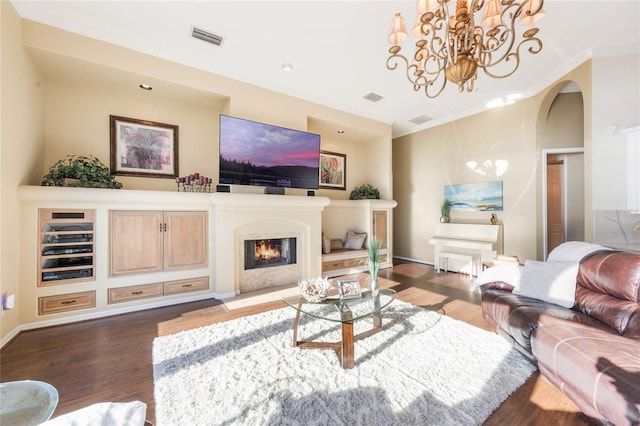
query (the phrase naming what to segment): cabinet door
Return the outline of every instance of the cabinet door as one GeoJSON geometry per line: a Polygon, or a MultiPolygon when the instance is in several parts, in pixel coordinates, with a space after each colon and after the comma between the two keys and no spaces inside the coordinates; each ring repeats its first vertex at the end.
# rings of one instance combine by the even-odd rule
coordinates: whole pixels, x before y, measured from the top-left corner
{"type": "Polygon", "coordinates": [[[111,211],[110,248],[110,276],[114,276],[158,272],[162,271],[162,241],[163,213],[158,211],[111,211]]]}
{"type": "Polygon", "coordinates": [[[201,211],[192,211],[182,212],[174,211],[172,212],[165,212],[166,231],[164,237],[165,246],[164,255],[164,271],[172,270],[191,269],[204,268],[208,266],[208,251],[207,212],[201,211]]]}
{"type": "Polygon", "coordinates": [[[373,231],[373,235],[381,242],[381,248],[387,248],[387,240],[388,236],[387,227],[387,211],[373,211],[372,214],[373,222],[372,227],[373,231]]]}

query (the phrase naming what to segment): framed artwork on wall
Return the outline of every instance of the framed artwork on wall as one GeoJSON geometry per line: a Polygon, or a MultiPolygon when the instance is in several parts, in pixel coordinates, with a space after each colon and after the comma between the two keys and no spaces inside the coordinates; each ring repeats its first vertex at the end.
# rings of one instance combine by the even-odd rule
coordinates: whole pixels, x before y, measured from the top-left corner
{"type": "Polygon", "coordinates": [[[319,188],[330,189],[346,190],[346,154],[324,151],[320,151],[320,165],[319,188]]]}
{"type": "Polygon", "coordinates": [[[178,177],[178,126],[149,121],[110,115],[110,170],[112,174],[148,177],[173,178],[178,177]]]}
{"type": "Polygon", "coordinates": [[[493,181],[491,182],[486,182],[452,185],[445,185],[444,192],[444,198],[450,201],[452,210],[481,211],[503,211],[503,181],[493,181]]]}

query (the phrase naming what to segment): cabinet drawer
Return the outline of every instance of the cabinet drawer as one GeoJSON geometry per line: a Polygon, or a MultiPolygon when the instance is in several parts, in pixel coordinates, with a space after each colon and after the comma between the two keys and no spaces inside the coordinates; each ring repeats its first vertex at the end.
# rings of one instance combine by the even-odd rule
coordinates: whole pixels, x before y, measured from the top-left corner
{"type": "Polygon", "coordinates": [[[324,262],[323,263],[323,271],[330,271],[343,269],[355,267],[360,267],[366,265],[367,261],[367,257],[357,257],[359,258],[354,258],[324,262]]]}
{"type": "Polygon", "coordinates": [[[43,315],[74,310],[95,307],[96,305],[96,296],[95,291],[86,291],[88,292],[83,292],[59,295],[42,297],[38,297],[38,314],[43,315]]]}
{"type": "Polygon", "coordinates": [[[154,284],[149,284],[108,289],[108,304],[118,303],[142,299],[161,296],[163,295],[163,288],[162,283],[152,283],[154,284]]]}
{"type": "Polygon", "coordinates": [[[196,291],[205,290],[209,289],[209,281],[208,277],[200,277],[196,278],[164,282],[164,294],[167,295],[183,293],[196,291]]]}

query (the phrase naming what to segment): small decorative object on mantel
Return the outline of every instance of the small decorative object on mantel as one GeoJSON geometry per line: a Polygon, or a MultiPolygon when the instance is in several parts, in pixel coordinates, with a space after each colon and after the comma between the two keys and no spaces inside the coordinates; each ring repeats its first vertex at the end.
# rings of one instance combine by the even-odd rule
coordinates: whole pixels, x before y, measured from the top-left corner
{"type": "Polygon", "coordinates": [[[178,177],[176,179],[177,188],[178,192],[211,192],[212,179],[201,175],[197,172],[188,176],[178,177]]]}
{"type": "Polygon", "coordinates": [[[299,286],[302,292],[303,297],[310,303],[317,303],[321,302],[326,299],[329,288],[330,290],[330,285],[329,281],[325,278],[314,278],[312,279],[303,279],[299,281],[299,286]]]}
{"type": "Polygon", "coordinates": [[[368,266],[370,274],[370,287],[371,295],[374,297],[378,295],[379,286],[378,279],[378,273],[380,265],[380,252],[382,243],[377,237],[373,236],[369,239],[367,244],[368,256],[368,266]]]}
{"type": "Polygon", "coordinates": [[[496,225],[498,220],[496,215],[494,214],[496,213],[492,213],[491,215],[490,222],[492,225],[496,225]]]}
{"type": "Polygon", "coordinates": [[[118,182],[110,173],[109,168],[103,164],[100,160],[93,156],[89,155],[69,155],[59,160],[50,167],[48,173],[42,178],[41,186],[61,186],[80,187],[122,189],[122,183],[118,182]]]}
{"type": "Polygon", "coordinates": [[[378,189],[369,184],[364,184],[353,189],[351,193],[349,198],[350,200],[371,199],[380,199],[380,194],[378,189]]]}
{"type": "Polygon", "coordinates": [[[449,199],[445,198],[441,205],[441,213],[440,222],[443,223],[449,223],[450,219],[449,215],[451,207],[451,203],[449,199]]]}

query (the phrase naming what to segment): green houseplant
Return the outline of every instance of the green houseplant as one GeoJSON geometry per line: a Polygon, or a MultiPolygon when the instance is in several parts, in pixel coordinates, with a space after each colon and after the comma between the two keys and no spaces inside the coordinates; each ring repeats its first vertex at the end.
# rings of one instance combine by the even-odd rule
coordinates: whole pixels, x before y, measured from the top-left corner
{"type": "Polygon", "coordinates": [[[382,242],[376,237],[372,236],[369,240],[367,244],[368,256],[368,266],[370,274],[370,290],[372,296],[377,296],[379,287],[377,278],[381,259],[380,255],[380,251],[382,246],[382,242]]]}
{"type": "Polygon", "coordinates": [[[118,182],[110,173],[109,168],[104,165],[100,160],[93,156],[89,155],[69,155],[59,160],[50,167],[48,173],[42,178],[41,186],[65,186],[122,189],[122,183],[118,182]],[[71,183],[65,183],[65,180],[72,180],[71,183]]]}
{"type": "Polygon", "coordinates": [[[369,199],[380,199],[380,194],[378,189],[369,184],[364,184],[353,189],[351,193],[349,198],[350,200],[369,199]]]}
{"type": "Polygon", "coordinates": [[[440,222],[444,223],[448,223],[450,219],[449,220],[449,215],[451,207],[451,201],[445,198],[442,203],[441,206],[441,213],[440,222]]]}

